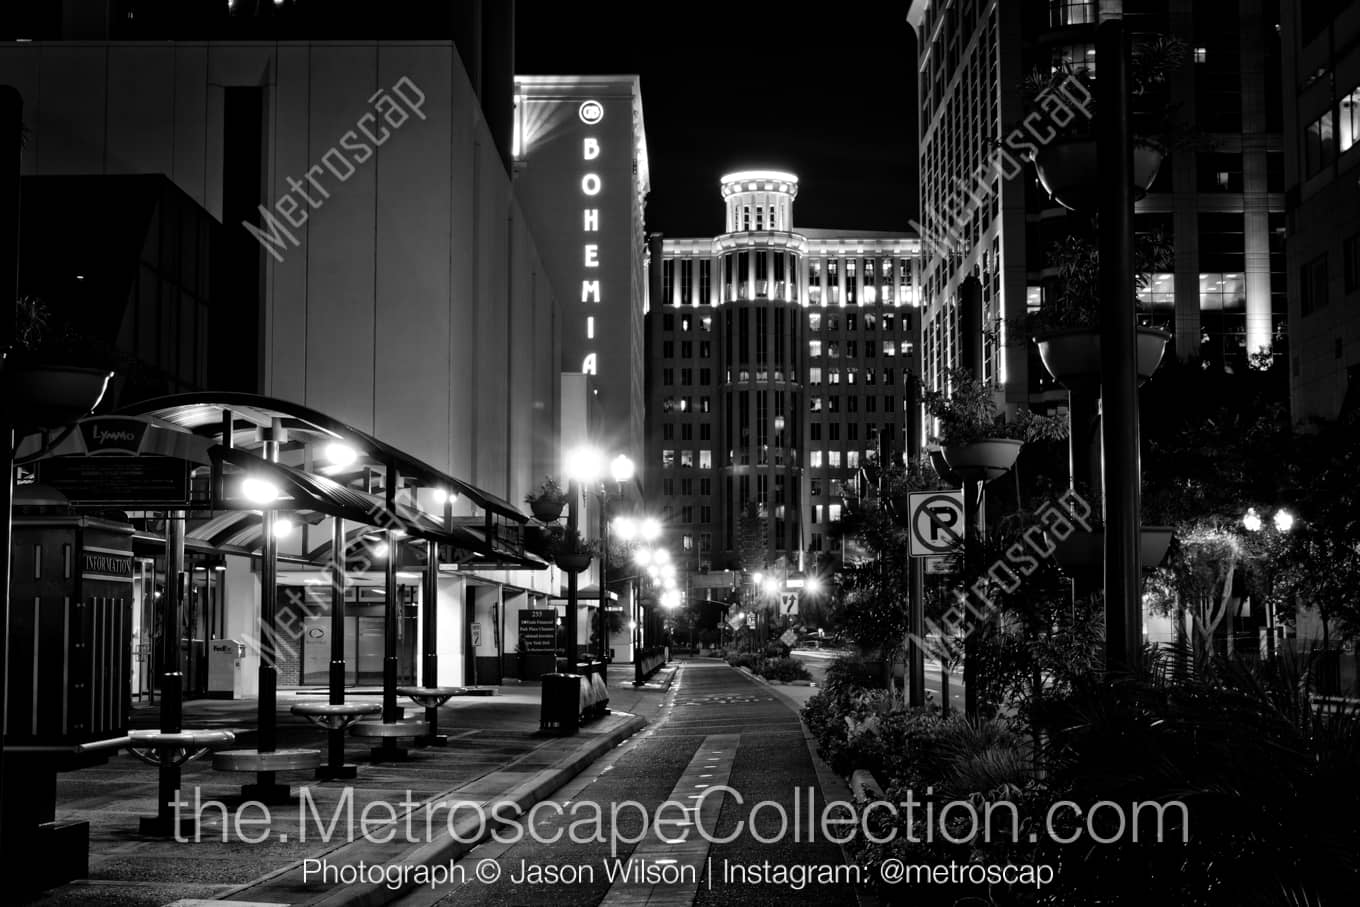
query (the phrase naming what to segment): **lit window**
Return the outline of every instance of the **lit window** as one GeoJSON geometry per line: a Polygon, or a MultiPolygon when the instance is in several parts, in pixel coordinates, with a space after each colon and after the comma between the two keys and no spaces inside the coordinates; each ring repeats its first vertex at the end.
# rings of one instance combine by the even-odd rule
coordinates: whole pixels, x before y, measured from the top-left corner
{"type": "Polygon", "coordinates": [[[1309,125],[1305,131],[1305,170],[1307,176],[1311,176],[1332,163],[1336,156],[1335,123],[1333,112],[1329,110],[1309,125]]]}
{"type": "Polygon", "coordinates": [[[827,452],[828,456],[828,465],[833,468],[838,468],[841,464],[841,458],[840,451],[834,450],[827,452]]]}
{"type": "Polygon", "coordinates": [[[675,460],[675,452],[671,449],[664,449],[662,452],[662,468],[668,468],[674,466],[675,460]]]}
{"type": "Polygon", "coordinates": [[[808,375],[808,385],[820,385],[822,382],[822,370],[818,367],[809,368],[808,375]]]}
{"type": "Polygon", "coordinates": [[[809,453],[809,466],[813,468],[821,468],[823,461],[823,452],[819,450],[814,450],[809,453]]]}
{"type": "Polygon", "coordinates": [[[811,340],[809,343],[809,356],[812,358],[819,358],[822,354],[822,342],[819,340],[811,340]]]}
{"type": "Polygon", "coordinates": [[[1338,125],[1339,137],[1339,148],[1341,152],[1345,152],[1360,141],[1360,86],[1341,99],[1339,112],[1340,116],[1338,125]]]}
{"type": "Polygon", "coordinates": [[[1207,63],[1207,48],[1203,46],[1196,46],[1193,53],[1194,63],[1207,63]]]}
{"type": "Polygon", "coordinates": [[[712,451],[708,449],[699,450],[698,468],[703,469],[712,469],[712,451]]]}
{"type": "Polygon", "coordinates": [[[683,468],[693,468],[694,464],[694,452],[691,450],[682,450],[680,453],[680,466],[683,468]]]}
{"type": "MultiPolygon", "coordinates": [[[[836,522],[840,520],[841,516],[841,504],[827,504],[827,518],[828,522],[836,522]]],[[[833,452],[833,459],[835,455],[833,452]]]]}

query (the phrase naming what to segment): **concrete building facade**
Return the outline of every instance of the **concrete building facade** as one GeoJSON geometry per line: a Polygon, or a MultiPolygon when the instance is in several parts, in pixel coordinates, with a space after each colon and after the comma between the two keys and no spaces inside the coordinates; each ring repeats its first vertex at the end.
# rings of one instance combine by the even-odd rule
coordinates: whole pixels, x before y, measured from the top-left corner
{"type": "Polygon", "coordinates": [[[652,238],[651,296],[647,320],[648,498],[681,533],[689,570],[782,568],[789,573],[803,568],[807,552],[827,549],[829,528],[839,520],[846,486],[883,446],[900,454],[906,443],[909,380],[917,367],[919,246],[914,235],[798,227],[792,214],[799,186],[795,174],[754,169],[729,174],[721,180],[724,232],[707,238],[652,238]]]}
{"type": "Polygon", "coordinates": [[[1179,0],[1069,1],[1027,5],[999,0],[914,0],[907,15],[919,45],[921,236],[926,250],[922,286],[924,377],[931,388],[943,388],[945,372],[960,361],[959,286],[973,276],[982,288],[983,375],[1009,403],[1059,404],[1063,396],[1046,376],[1023,326],[1027,313],[1037,310],[1057,275],[1047,254],[1048,246],[1085,223],[1049,199],[1030,165],[998,172],[993,163],[997,145],[1025,116],[1023,85],[1031,72],[1044,76],[1061,68],[1096,72],[1094,28],[1102,18],[1121,15],[1134,35],[1173,37],[1185,44],[1185,61],[1168,73],[1164,99],[1172,104],[1187,146],[1171,150],[1146,196],[1136,203],[1135,231],[1164,234],[1174,246],[1174,265],[1150,275],[1139,295],[1139,321],[1173,330],[1175,355],[1244,368],[1252,355],[1285,351],[1284,150],[1280,92],[1279,5],[1271,0],[1238,0],[1229,7],[1179,0]]]}
{"type": "Polygon", "coordinates": [[[1285,141],[1284,152],[1289,217],[1287,247],[1292,352],[1290,362],[1292,409],[1295,419],[1333,418],[1360,405],[1360,7],[1340,2],[1287,2],[1283,4],[1285,141]]]}

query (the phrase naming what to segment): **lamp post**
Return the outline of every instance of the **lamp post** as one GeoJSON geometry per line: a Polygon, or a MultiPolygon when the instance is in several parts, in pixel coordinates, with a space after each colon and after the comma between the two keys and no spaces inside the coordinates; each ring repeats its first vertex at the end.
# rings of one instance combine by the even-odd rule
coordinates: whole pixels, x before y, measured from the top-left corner
{"type": "MultiPolygon", "coordinates": [[[[1264,603],[1267,636],[1266,643],[1267,658],[1273,660],[1277,654],[1276,637],[1277,620],[1273,603],[1268,596],[1264,603]]],[[[1275,531],[1282,533],[1289,533],[1295,525],[1295,517],[1287,508],[1280,508],[1272,516],[1271,523],[1275,531]]],[[[1244,528],[1253,533],[1259,533],[1265,529],[1264,521],[1255,507],[1249,507],[1241,520],[1244,528]]]]}
{"type": "MultiPolygon", "coordinates": [[[[648,546],[659,538],[661,530],[660,523],[655,518],[644,517],[618,516],[608,523],[609,528],[617,539],[626,546],[638,543],[648,546]]],[[[644,568],[650,564],[652,552],[650,547],[640,547],[634,553],[634,564],[644,568]]],[[[636,595],[630,597],[633,603],[632,630],[637,631],[636,612],[636,595]]],[[[602,629],[604,648],[608,646],[608,629],[602,629]]],[[[633,636],[634,659],[638,646],[637,635],[634,631],[633,636]]],[[[609,542],[606,535],[606,548],[609,542]]]]}
{"type": "MultiPolygon", "coordinates": [[[[598,616],[599,620],[600,656],[605,665],[606,677],[609,658],[609,639],[610,633],[607,619],[609,552],[609,524],[608,511],[609,496],[607,490],[602,484],[600,493],[601,563],[599,588],[600,594],[598,616]]],[[[633,479],[635,472],[635,466],[632,460],[625,455],[620,454],[611,461],[610,472],[616,484],[618,495],[622,497],[622,486],[633,479]]]]}
{"type": "MultiPolygon", "coordinates": [[[[609,492],[603,481],[605,456],[596,448],[585,445],[573,449],[568,455],[565,463],[568,482],[568,536],[574,536],[578,529],[580,499],[585,489],[600,483],[596,491],[600,500],[600,519],[599,536],[601,545],[599,595],[600,645],[599,652],[602,662],[607,657],[608,633],[605,623],[606,605],[608,594],[609,529],[608,514],[609,492]]],[[[571,573],[568,584],[568,659],[574,666],[578,653],[577,629],[576,625],[579,593],[576,575],[571,573]]],[[[615,482],[617,496],[623,496],[623,485],[635,476],[635,463],[626,455],[621,454],[610,460],[609,473],[615,482]]]]}
{"type": "MultiPolygon", "coordinates": [[[[568,483],[568,514],[567,537],[574,540],[578,532],[580,502],[583,484],[594,482],[601,472],[601,456],[597,449],[587,446],[580,446],[569,452],[565,464],[568,483]]],[[[579,654],[578,627],[577,623],[579,599],[578,574],[574,571],[568,571],[568,595],[566,621],[567,625],[566,654],[569,672],[575,672],[579,654]]]]}

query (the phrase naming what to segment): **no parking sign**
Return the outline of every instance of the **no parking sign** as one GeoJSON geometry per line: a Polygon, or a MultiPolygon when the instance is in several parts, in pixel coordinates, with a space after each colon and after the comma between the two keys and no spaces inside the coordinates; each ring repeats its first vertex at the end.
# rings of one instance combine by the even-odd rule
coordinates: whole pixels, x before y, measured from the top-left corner
{"type": "Polygon", "coordinates": [[[909,495],[910,515],[910,555],[918,557],[936,556],[950,553],[963,541],[964,519],[964,506],[963,491],[914,492],[909,495]]]}

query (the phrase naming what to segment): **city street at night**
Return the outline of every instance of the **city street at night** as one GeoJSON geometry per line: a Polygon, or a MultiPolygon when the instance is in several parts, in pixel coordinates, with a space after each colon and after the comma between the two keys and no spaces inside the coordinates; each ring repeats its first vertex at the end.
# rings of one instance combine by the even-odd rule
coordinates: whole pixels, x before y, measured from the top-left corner
{"type": "Polygon", "coordinates": [[[1360,1],[1337,0],[902,0],[824,9],[712,0],[665,6],[598,0],[38,0],[0,4],[0,280],[15,302],[0,308],[0,903],[22,907],[522,907],[833,904],[866,907],[1334,907],[1353,902],[1360,874],[1360,1]]]}

